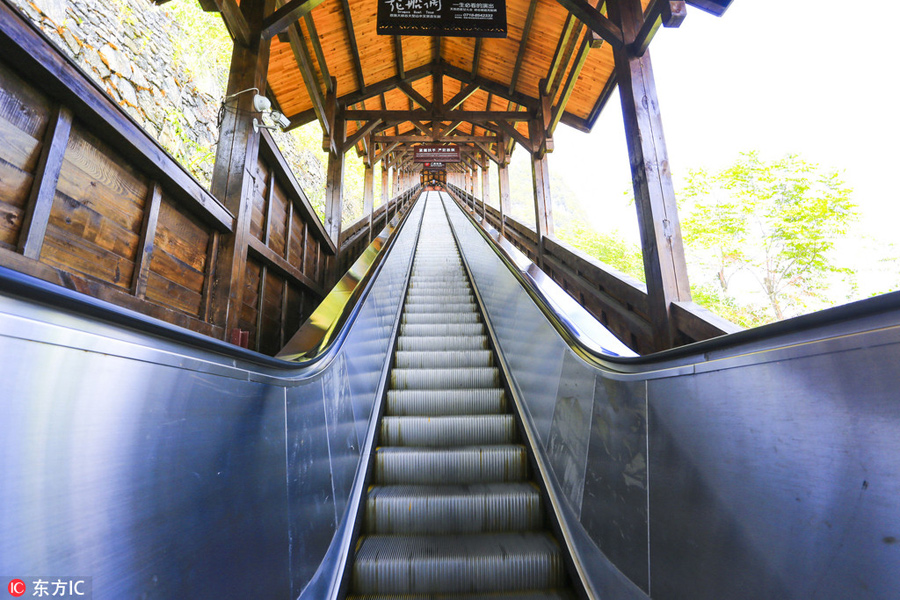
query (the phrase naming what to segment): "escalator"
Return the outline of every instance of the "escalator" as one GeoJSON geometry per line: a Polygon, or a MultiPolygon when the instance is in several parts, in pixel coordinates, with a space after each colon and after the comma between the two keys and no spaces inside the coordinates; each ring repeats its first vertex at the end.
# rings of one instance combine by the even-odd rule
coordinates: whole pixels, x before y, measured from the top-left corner
{"type": "Polygon", "coordinates": [[[527,452],[519,437],[484,325],[439,197],[434,193],[425,205],[422,228],[428,234],[420,236],[402,317],[375,461],[373,484],[366,494],[363,530],[352,570],[352,598],[397,598],[400,593],[409,598],[457,598],[514,597],[538,600],[570,598],[561,547],[545,527],[546,516],[539,488],[530,477],[527,452]]]}
{"type": "Polygon", "coordinates": [[[895,598],[900,585],[900,369],[900,297],[897,293],[658,354],[629,358],[611,339],[585,338],[587,317],[558,303],[566,292],[543,287],[535,265],[493,239],[447,193],[427,192],[369,248],[380,257],[365,277],[352,269],[344,279],[359,281],[359,292],[335,291],[351,301],[342,316],[320,324],[330,342],[292,362],[258,355],[0,266],[0,575],[88,579],[95,600],[195,598],[364,599],[590,598],[602,600],[808,598],[895,598]]]}

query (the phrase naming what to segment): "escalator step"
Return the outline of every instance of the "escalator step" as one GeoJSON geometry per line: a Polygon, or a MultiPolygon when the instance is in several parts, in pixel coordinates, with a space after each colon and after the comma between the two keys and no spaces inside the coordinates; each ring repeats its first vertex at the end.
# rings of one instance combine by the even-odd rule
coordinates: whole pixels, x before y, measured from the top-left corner
{"type": "Polygon", "coordinates": [[[493,353],[488,350],[470,350],[466,351],[398,351],[395,356],[395,368],[453,368],[476,367],[493,367],[493,353]]]}
{"type": "Polygon", "coordinates": [[[369,490],[366,506],[366,532],[370,534],[407,534],[430,535],[446,533],[484,533],[506,531],[527,531],[539,529],[543,526],[543,509],[539,490],[530,482],[474,485],[390,486],[376,486],[369,490]]]}
{"type": "Polygon", "coordinates": [[[468,594],[388,594],[354,595],[348,596],[346,600],[575,600],[574,596],[566,590],[540,590],[538,591],[524,591],[508,593],[468,594]]]}
{"type": "Polygon", "coordinates": [[[354,589],[359,593],[463,593],[526,590],[557,587],[564,582],[564,569],[560,547],[547,533],[521,533],[479,534],[444,536],[370,536],[363,539],[358,550],[353,571],[354,589]]]}
{"type": "Polygon", "coordinates": [[[466,313],[478,310],[477,305],[472,300],[463,300],[451,302],[449,301],[433,301],[428,297],[428,302],[407,303],[403,314],[431,313],[436,312],[459,313],[466,313]]]}
{"type": "Polygon", "coordinates": [[[423,416],[493,414],[506,412],[507,404],[504,391],[500,389],[471,389],[467,390],[389,390],[387,396],[385,414],[398,416],[411,415],[423,416]]]}
{"type": "Polygon", "coordinates": [[[453,336],[484,335],[484,327],[482,323],[476,324],[440,324],[436,325],[426,324],[400,324],[400,336],[453,336]]]}
{"type": "Polygon", "coordinates": [[[430,416],[385,416],[382,420],[380,432],[380,442],[383,446],[432,447],[465,446],[496,444],[509,444],[516,441],[516,425],[511,414],[505,415],[475,415],[434,417],[430,416]]]}
{"type": "Polygon", "coordinates": [[[499,370],[495,367],[481,367],[479,368],[442,369],[406,369],[394,368],[391,372],[391,389],[442,389],[485,388],[497,387],[501,386],[499,370]]]}
{"type": "MultiPolygon", "coordinates": [[[[474,310],[450,312],[442,312],[438,310],[434,312],[427,312],[417,313],[405,312],[402,317],[402,323],[411,324],[418,324],[433,325],[444,324],[467,323],[480,323],[480,315],[474,310]]],[[[431,310],[436,310],[433,306],[431,310]]]]}
{"type": "Polygon", "coordinates": [[[484,349],[489,348],[487,335],[456,336],[400,336],[398,339],[398,351],[430,351],[484,349]]]}
{"type": "Polygon", "coordinates": [[[496,445],[443,449],[396,447],[381,447],[377,449],[375,460],[375,482],[379,484],[456,484],[524,481],[528,475],[528,466],[524,447],[517,445],[496,445]]]}

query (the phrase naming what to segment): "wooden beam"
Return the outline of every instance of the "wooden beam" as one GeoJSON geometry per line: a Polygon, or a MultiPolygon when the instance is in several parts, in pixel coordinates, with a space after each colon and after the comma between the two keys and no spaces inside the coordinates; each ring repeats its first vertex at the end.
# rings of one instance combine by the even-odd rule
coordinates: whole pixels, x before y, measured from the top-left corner
{"type": "Polygon", "coordinates": [[[330,90],[330,86],[332,80],[321,44],[314,20],[311,13],[307,13],[304,17],[304,22],[309,33],[309,40],[317,59],[322,77],[325,82],[326,90],[330,90]]]}
{"type": "MultiPolygon", "coordinates": [[[[447,111],[436,118],[445,121],[489,122],[501,120],[514,121],[526,121],[530,120],[529,113],[517,111],[447,111]]],[[[409,121],[426,120],[433,118],[428,112],[421,110],[390,110],[386,111],[376,110],[343,110],[344,119],[351,120],[370,120],[375,119],[409,121]]]]}
{"type": "MultiPolygon", "coordinates": [[[[427,143],[433,141],[432,137],[421,135],[386,135],[382,136],[372,136],[373,143],[391,143],[395,142],[402,143],[427,143]]],[[[488,144],[494,143],[499,139],[495,136],[478,136],[460,135],[458,136],[445,134],[437,141],[446,142],[470,143],[479,142],[488,144]]]]}
{"type": "Polygon", "coordinates": [[[313,104],[312,110],[319,121],[325,135],[330,135],[330,123],[327,118],[325,104],[316,74],[303,36],[299,26],[293,25],[288,28],[289,43],[307,90],[308,95],[313,104]]]}
{"type": "Polygon", "coordinates": [[[448,64],[443,64],[444,74],[461,82],[466,82],[477,83],[480,88],[508,101],[525,107],[533,111],[537,106],[537,99],[518,92],[510,93],[507,86],[483,77],[472,77],[463,70],[448,64]]]}
{"type": "Polygon", "coordinates": [[[656,0],[649,8],[645,15],[643,23],[634,40],[629,46],[631,53],[637,56],[643,55],[661,25],[668,28],[680,27],[686,15],[686,7],[684,1],[664,0],[656,0]]]}
{"type": "MultiPolygon", "coordinates": [[[[671,305],[676,301],[690,301],[691,297],[677,208],[649,53],[637,58],[624,49],[614,51],[615,69],[618,81],[642,245],[645,275],[648,293],[648,314],[652,329],[655,351],[673,347],[676,337],[671,305]]],[[[610,18],[619,25],[628,39],[635,35],[643,22],[640,0],[608,0],[607,5],[610,18]]]]}
{"type": "Polygon", "coordinates": [[[514,126],[505,121],[495,121],[500,130],[517,142],[530,153],[533,150],[529,139],[518,131],[514,126]]]}
{"type": "Polygon", "coordinates": [[[18,243],[18,251],[29,259],[39,260],[52,208],[61,169],[70,134],[73,118],[72,111],[61,105],[46,131],[31,190],[26,205],[18,243]]]}
{"type": "Polygon", "coordinates": [[[397,72],[397,77],[404,80],[406,76],[404,66],[402,42],[401,36],[400,35],[393,36],[395,55],[395,64],[397,72]]]}
{"type": "Polygon", "coordinates": [[[407,97],[415,102],[423,109],[427,111],[432,111],[432,103],[427,100],[408,83],[402,80],[398,82],[397,86],[407,97]]]}
{"type": "Polygon", "coordinates": [[[488,158],[495,163],[499,165],[501,161],[500,157],[495,153],[490,150],[489,145],[481,142],[473,142],[477,147],[481,149],[488,158]]]}
{"type": "Polygon", "coordinates": [[[344,144],[344,150],[346,151],[354,146],[362,139],[383,123],[380,119],[371,121],[351,135],[344,144]]]}
{"type": "Polygon", "coordinates": [[[475,43],[473,51],[473,60],[470,75],[470,80],[473,81],[478,77],[478,70],[480,66],[480,62],[482,57],[482,50],[483,38],[479,37],[475,39],[475,43]]]}
{"type": "Polygon", "coordinates": [[[558,102],[553,109],[549,125],[547,130],[549,135],[552,135],[561,118],[565,111],[565,108],[574,89],[576,82],[585,63],[591,48],[590,39],[590,35],[585,35],[574,61],[570,68],[569,73],[558,102]]]}
{"type": "Polygon", "coordinates": [[[445,104],[445,110],[455,110],[469,98],[474,93],[480,89],[480,85],[473,83],[464,85],[462,89],[445,104]]]}
{"type": "Polygon", "coordinates": [[[364,78],[364,74],[360,59],[360,55],[354,29],[348,0],[340,0],[343,12],[344,20],[350,46],[350,52],[353,62],[358,83],[358,87],[361,92],[365,92],[366,86],[364,78]]]}
{"type": "Polygon", "coordinates": [[[588,127],[592,129],[598,118],[600,113],[617,87],[617,80],[615,71],[613,71],[606,83],[588,117],[587,122],[588,127]]]}
{"type": "Polygon", "coordinates": [[[612,22],[598,10],[592,6],[585,0],[555,0],[561,5],[592,30],[605,40],[615,49],[621,49],[625,44],[621,28],[612,22]]]}
{"type": "Polygon", "coordinates": [[[373,164],[374,164],[380,161],[387,155],[394,151],[400,144],[399,140],[390,144],[386,147],[380,152],[375,154],[373,160],[373,164]]]}
{"type": "MultiPolygon", "coordinates": [[[[331,150],[328,156],[325,201],[325,228],[330,238],[334,241],[336,248],[340,248],[340,237],[343,202],[342,191],[344,172],[344,153],[340,150],[331,150]]],[[[339,117],[335,120],[334,129],[342,138],[345,128],[345,121],[339,117]]]]}
{"type": "Polygon", "coordinates": [[[135,265],[131,291],[133,295],[139,298],[145,298],[151,262],[155,246],[155,240],[162,195],[162,190],[158,183],[154,183],[151,187],[143,215],[142,224],[137,256],[135,258],[135,265]]]}
{"type": "Polygon", "coordinates": [[[228,29],[235,39],[235,42],[245,47],[250,45],[252,37],[251,29],[243,13],[235,0],[214,0],[215,4],[222,16],[228,29]]]}
{"type": "Polygon", "coordinates": [[[527,44],[530,38],[530,33],[533,22],[537,4],[537,0],[531,0],[526,17],[513,71],[508,90],[510,94],[516,91],[519,75],[527,44]]]}
{"type": "Polygon", "coordinates": [[[261,35],[265,39],[269,39],[288,28],[292,24],[302,18],[325,0],[290,0],[263,20],[261,35]]]}
{"type": "Polygon", "coordinates": [[[551,95],[549,87],[557,78],[557,72],[563,65],[563,54],[568,47],[570,38],[575,33],[575,29],[583,26],[570,12],[567,16],[549,67],[545,79],[547,86],[542,92],[551,95]]]}

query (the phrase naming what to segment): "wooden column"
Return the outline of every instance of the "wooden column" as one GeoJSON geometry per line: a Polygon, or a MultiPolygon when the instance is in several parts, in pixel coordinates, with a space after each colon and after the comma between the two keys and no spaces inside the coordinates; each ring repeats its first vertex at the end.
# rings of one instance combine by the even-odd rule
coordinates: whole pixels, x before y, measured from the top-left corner
{"type": "Polygon", "coordinates": [[[373,230],[374,196],[374,166],[373,162],[374,146],[371,141],[370,135],[366,140],[366,154],[364,158],[364,213],[368,218],[368,238],[370,243],[374,235],[373,230]]]}
{"type": "MultiPolygon", "coordinates": [[[[649,312],[656,350],[673,347],[675,336],[671,307],[672,301],[690,301],[690,292],[679,221],[649,52],[645,52],[642,57],[634,57],[626,48],[615,52],[615,72],[620,94],[643,252],[644,266],[649,298],[649,312]]],[[[642,15],[639,0],[610,0],[607,4],[610,19],[621,28],[626,41],[634,39],[641,27],[642,15]]]]}
{"type": "MultiPolygon", "coordinates": [[[[330,149],[328,157],[327,175],[325,199],[325,228],[329,235],[335,243],[336,247],[340,247],[341,218],[342,214],[342,192],[344,169],[344,155],[342,147],[336,151],[330,149]]],[[[338,139],[342,138],[345,127],[344,119],[336,119],[332,129],[338,132],[338,139]]]]}
{"type": "Polygon", "coordinates": [[[381,201],[383,205],[387,205],[390,198],[389,193],[389,174],[388,167],[382,161],[381,177],[382,175],[381,184],[381,201]]]}
{"type": "Polygon", "coordinates": [[[538,235],[537,246],[538,266],[543,268],[543,238],[553,235],[552,203],[549,176],[548,162],[544,149],[546,139],[540,117],[529,122],[530,141],[533,149],[531,157],[536,231],[538,235]]]}
{"type": "Polygon", "coordinates": [[[498,148],[498,156],[500,160],[498,168],[499,203],[500,219],[501,223],[500,228],[501,235],[505,235],[505,221],[511,210],[510,199],[509,173],[508,169],[509,163],[506,148],[506,142],[505,138],[501,138],[498,148]]]}
{"type": "MultiPolygon", "coordinates": [[[[237,327],[243,300],[244,280],[246,272],[248,239],[250,235],[251,205],[254,191],[259,139],[252,126],[254,116],[252,104],[254,92],[248,91],[227,100],[220,132],[210,191],[235,217],[233,234],[220,236],[215,266],[215,278],[209,320],[225,329],[225,339],[229,339],[237,327]]],[[[263,40],[259,34],[264,15],[273,8],[271,0],[244,0],[239,7],[251,31],[248,46],[236,44],[233,51],[226,97],[255,87],[264,94],[266,86],[265,76],[269,58],[269,40],[263,40]]]]}
{"type": "Polygon", "coordinates": [[[490,193],[489,170],[489,163],[486,161],[481,170],[482,184],[482,217],[486,219],[486,209],[490,193]]]}

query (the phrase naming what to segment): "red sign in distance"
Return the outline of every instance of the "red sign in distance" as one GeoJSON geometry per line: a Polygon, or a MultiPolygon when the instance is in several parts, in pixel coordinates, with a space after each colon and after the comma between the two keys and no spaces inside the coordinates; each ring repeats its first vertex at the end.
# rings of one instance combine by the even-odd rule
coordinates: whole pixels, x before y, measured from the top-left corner
{"type": "Polygon", "coordinates": [[[19,579],[14,579],[9,582],[8,587],[8,591],[12,596],[16,597],[20,597],[24,595],[27,589],[25,582],[19,579]]]}

